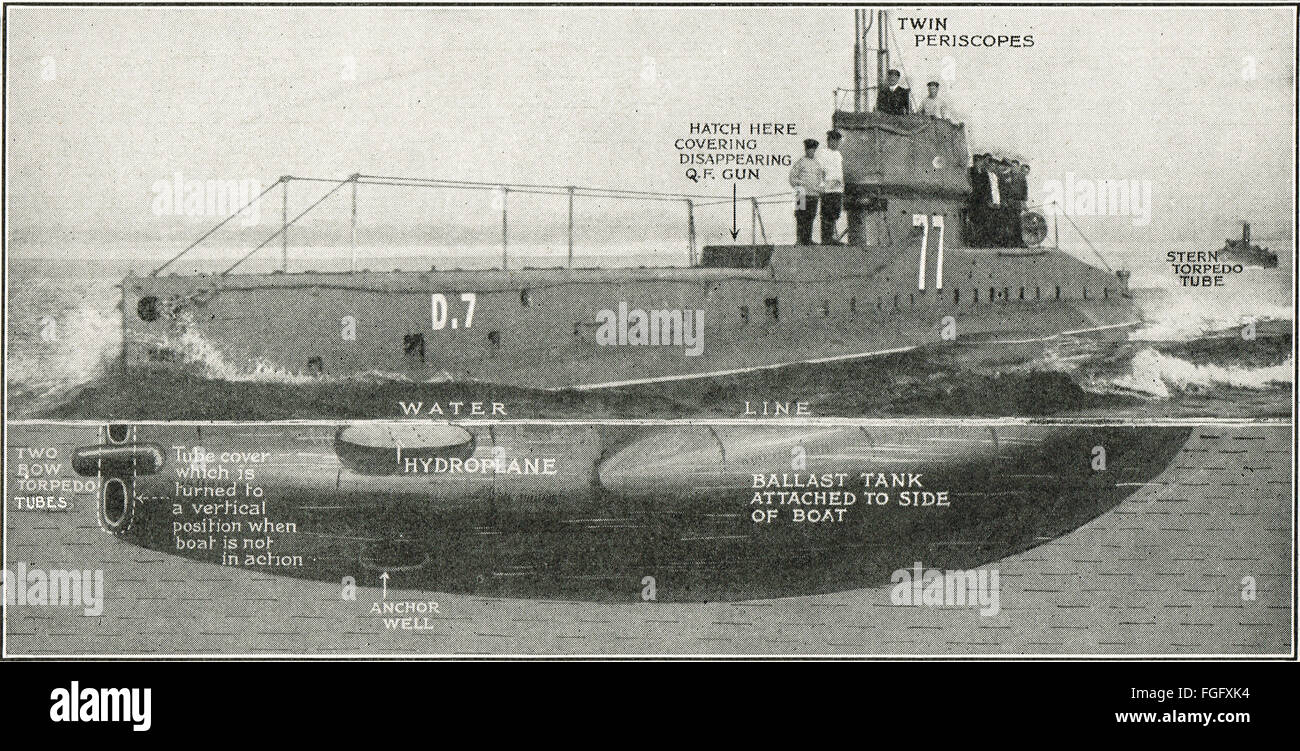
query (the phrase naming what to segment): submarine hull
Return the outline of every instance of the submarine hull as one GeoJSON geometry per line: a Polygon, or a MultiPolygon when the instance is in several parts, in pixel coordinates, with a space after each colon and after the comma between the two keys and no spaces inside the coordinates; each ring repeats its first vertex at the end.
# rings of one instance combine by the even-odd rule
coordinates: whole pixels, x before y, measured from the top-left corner
{"type": "Polygon", "coordinates": [[[82,461],[80,470],[100,477],[100,524],[124,541],[170,554],[282,575],[331,580],[389,573],[391,587],[509,597],[636,601],[650,585],[658,600],[707,601],[786,597],[885,585],[893,572],[919,562],[928,567],[963,569],[986,565],[1071,531],[1106,511],[1166,469],[1189,435],[1185,428],[1015,426],[819,427],[721,426],[588,426],[531,425],[440,428],[436,435],[390,434],[404,451],[388,460],[381,434],[359,437],[350,426],[137,425],[109,464],[82,461]],[[134,468],[122,458],[133,451],[142,459],[134,468]]]}
{"type": "Polygon", "coordinates": [[[885,249],[835,246],[777,246],[767,249],[763,267],[724,266],[687,268],[257,274],[220,276],[127,277],[123,283],[123,359],[132,368],[203,369],[222,377],[269,372],[306,377],[396,376],[422,382],[486,382],[541,389],[594,388],[723,375],[799,364],[868,357],[922,346],[972,342],[1018,346],[1066,335],[1122,339],[1139,321],[1124,279],[1056,251],[1014,254],[990,249],[951,248],[923,255],[921,237],[885,249]]]}

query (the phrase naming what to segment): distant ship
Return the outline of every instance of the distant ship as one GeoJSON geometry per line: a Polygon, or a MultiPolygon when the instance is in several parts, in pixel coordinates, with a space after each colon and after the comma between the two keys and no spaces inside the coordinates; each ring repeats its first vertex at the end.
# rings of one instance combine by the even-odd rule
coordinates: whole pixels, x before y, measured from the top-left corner
{"type": "MultiPolygon", "coordinates": [[[[390,374],[422,382],[481,382],[544,389],[593,389],[700,378],[877,356],[921,347],[978,342],[1028,350],[1063,335],[1119,340],[1141,322],[1130,295],[1128,271],[1100,268],[1043,243],[1048,235],[1042,215],[1025,213],[1023,242],[1007,247],[974,247],[969,214],[969,154],[964,125],[919,114],[897,115],[866,110],[870,87],[860,36],[853,108],[833,112],[831,125],[843,133],[847,245],[774,245],[755,237],[751,243],[695,248],[695,200],[688,196],[552,185],[514,185],[360,175],[315,183],[333,184],[322,200],[350,185],[355,249],[356,189],[361,185],[497,190],[501,198],[501,269],[492,270],[287,272],[290,220],[286,191],[309,178],[284,177],[277,183],[285,192],[282,227],[248,255],[279,239],[282,252],[281,272],[232,274],[238,263],[218,275],[162,275],[175,258],[146,276],[128,275],[122,283],[123,359],[132,368],[184,368],[214,352],[231,369],[315,376],[390,374]],[[654,199],[688,221],[690,266],[668,268],[572,268],[573,200],[587,197],[654,199]],[[530,192],[569,197],[570,263],[568,268],[512,268],[508,250],[509,195],[530,192]]],[[[882,80],[889,53],[881,34],[876,80],[882,80]]]]}
{"type": "Polygon", "coordinates": [[[1242,235],[1240,240],[1230,238],[1225,241],[1225,245],[1218,253],[1219,260],[1233,262],[1246,266],[1254,266],[1264,268],[1278,268],[1278,256],[1266,248],[1251,243],[1250,223],[1242,221],[1242,235]]]}

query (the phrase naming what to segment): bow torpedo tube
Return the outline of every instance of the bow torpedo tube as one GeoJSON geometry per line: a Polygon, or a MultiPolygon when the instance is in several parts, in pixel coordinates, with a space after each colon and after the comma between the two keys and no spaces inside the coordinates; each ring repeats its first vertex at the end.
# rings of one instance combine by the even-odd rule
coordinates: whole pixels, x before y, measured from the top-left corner
{"type": "Polygon", "coordinates": [[[161,470],[164,462],[164,453],[161,447],[152,443],[137,443],[135,426],[113,424],[100,428],[100,445],[76,448],[72,458],[73,469],[80,475],[97,478],[99,487],[97,510],[97,519],[102,529],[120,537],[130,530],[135,519],[139,500],[134,493],[137,477],[156,474],[161,470]]]}

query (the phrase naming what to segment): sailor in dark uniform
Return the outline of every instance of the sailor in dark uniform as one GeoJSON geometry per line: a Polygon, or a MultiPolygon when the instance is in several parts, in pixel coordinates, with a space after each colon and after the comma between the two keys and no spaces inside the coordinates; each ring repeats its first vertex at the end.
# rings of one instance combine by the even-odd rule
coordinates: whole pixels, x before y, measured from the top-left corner
{"type": "Polygon", "coordinates": [[[1020,166],[1021,173],[1020,176],[1020,197],[1023,203],[1027,205],[1029,201],[1029,174],[1031,170],[1030,165],[1026,163],[1020,166]]]}
{"type": "Polygon", "coordinates": [[[1010,162],[1005,159],[999,159],[993,162],[992,170],[995,175],[997,187],[996,194],[997,199],[995,213],[996,230],[995,234],[996,244],[1001,247],[1013,247],[1018,245],[1018,239],[1014,237],[1018,214],[1014,206],[1014,193],[1013,176],[1010,162]]]}
{"type": "Polygon", "coordinates": [[[974,162],[967,172],[971,187],[971,193],[968,205],[968,218],[970,226],[970,244],[975,247],[987,247],[990,243],[989,229],[991,212],[992,192],[987,170],[988,153],[974,154],[974,162]]]}
{"type": "Polygon", "coordinates": [[[1009,177],[1011,193],[1009,203],[1011,210],[1011,228],[1009,232],[1009,244],[1014,247],[1025,247],[1021,217],[1028,200],[1028,185],[1026,171],[1028,167],[1013,159],[1011,163],[1011,169],[1009,177]]]}
{"type": "Polygon", "coordinates": [[[968,170],[968,176],[972,191],[972,203],[988,203],[989,186],[985,175],[987,154],[980,153],[973,155],[973,164],[968,170]]]}
{"type": "Polygon", "coordinates": [[[888,73],[888,87],[883,87],[878,91],[877,102],[877,111],[897,115],[911,114],[910,90],[900,85],[901,75],[898,70],[890,69],[888,73]]]}

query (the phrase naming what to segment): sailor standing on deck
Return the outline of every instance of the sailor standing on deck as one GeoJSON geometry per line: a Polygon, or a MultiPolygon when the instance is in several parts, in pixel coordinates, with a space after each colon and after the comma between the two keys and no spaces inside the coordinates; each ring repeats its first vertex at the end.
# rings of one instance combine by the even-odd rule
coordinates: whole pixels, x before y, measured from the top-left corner
{"type": "Polygon", "coordinates": [[[968,211],[972,234],[972,244],[976,247],[987,247],[993,244],[996,206],[999,202],[997,194],[998,185],[995,177],[989,168],[990,154],[981,153],[974,156],[974,163],[968,173],[972,189],[968,211]]]}
{"type": "Polygon", "coordinates": [[[1028,180],[1026,172],[1028,165],[1022,165],[1018,160],[1012,159],[1011,164],[1010,178],[1011,192],[1009,203],[1011,207],[1011,222],[1012,226],[1009,232],[1009,242],[1012,247],[1025,247],[1023,236],[1022,214],[1028,201],[1028,180]]]}
{"type": "Polygon", "coordinates": [[[812,233],[813,224],[817,215],[818,203],[822,185],[825,177],[825,170],[817,160],[815,155],[819,144],[815,139],[804,140],[805,155],[794,163],[789,175],[789,184],[796,189],[795,219],[798,245],[813,245],[812,233]]]}
{"type": "Polygon", "coordinates": [[[841,214],[844,191],[843,158],[839,150],[842,134],[836,130],[829,130],[827,134],[826,148],[817,152],[815,157],[824,170],[820,201],[821,207],[820,236],[822,245],[838,245],[836,225],[841,214]]]}
{"type": "Polygon", "coordinates": [[[1029,175],[1031,168],[1029,164],[1025,163],[1020,165],[1020,193],[1019,197],[1023,204],[1027,205],[1029,198],[1029,175]]]}
{"type": "Polygon", "coordinates": [[[988,247],[996,247],[1000,241],[999,218],[1002,206],[1001,191],[1001,186],[998,180],[997,165],[997,158],[987,152],[983,158],[984,167],[982,171],[983,193],[985,197],[984,208],[984,222],[985,238],[988,247]]]}
{"type": "Polygon", "coordinates": [[[910,89],[901,86],[901,73],[897,70],[891,68],[888,72],[888,87],[879,89],[877,100],[877,111],[897,115],[906,115],[911,113],[910,94],[910,89]]]}
{"type": "Polygon", "coordinates": [[[995,199],[998,209],[996,214],[997,228],[997,244],[1002,247],[1015,247],[1018,243],[1015,235],[1018,213],[1014,204],[1015,186],[1010,162],[1004,158],[995,162],[996,175],[994,181],[996,188],[994,192],[995,199]]]}
{"type": "Polygon", "coordinates": [[[928,93],[928,97],[923,99],[918,109],[919,113],[942,119],[949,119],[948,106],[947,102],[939,96],[940,85],[938,81],[931,81],[927,83],[928,93]]]}

